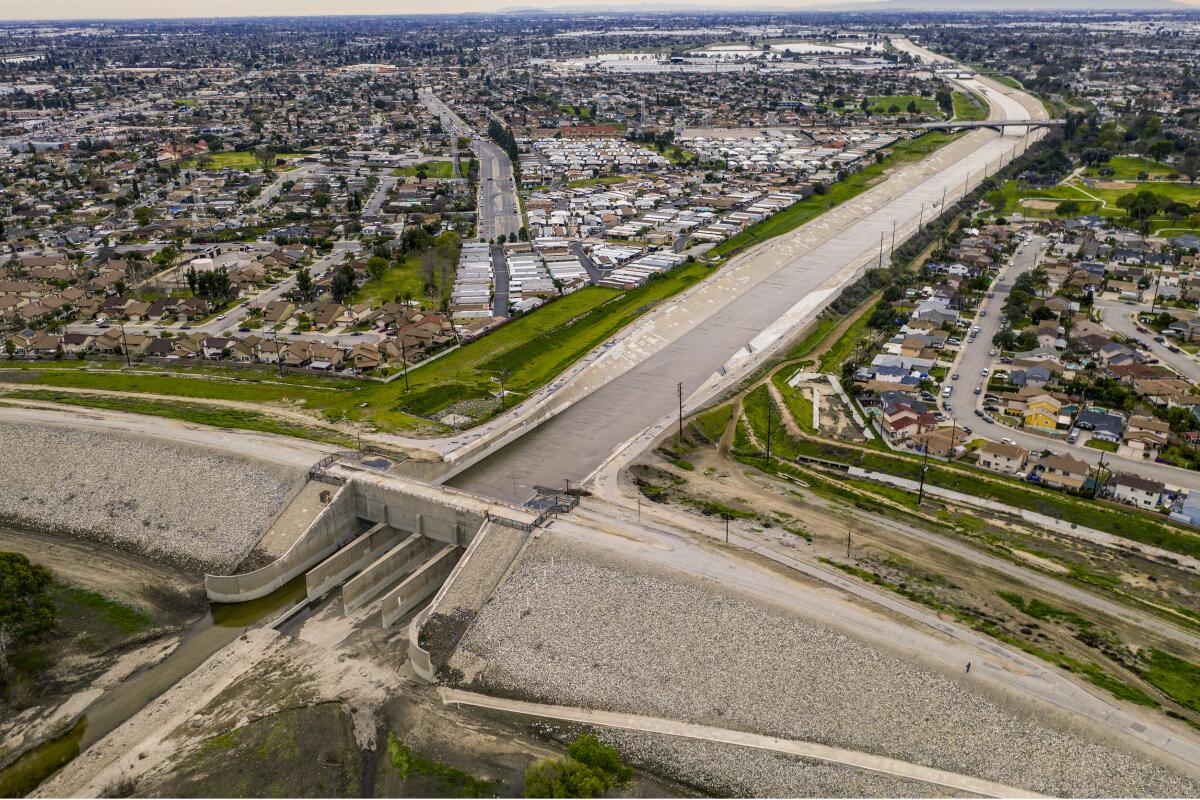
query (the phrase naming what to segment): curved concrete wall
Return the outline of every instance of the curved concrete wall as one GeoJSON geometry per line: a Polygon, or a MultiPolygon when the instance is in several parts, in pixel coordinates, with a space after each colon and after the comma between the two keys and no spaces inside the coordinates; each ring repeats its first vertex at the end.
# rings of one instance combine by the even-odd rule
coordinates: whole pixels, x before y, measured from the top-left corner
{"type": "Polygon", "coordinates": [[[344,608],[346,613],[364,605],[385,592],[396,580],[415,571],[434,550],[437,543],[423,536],[413,535],[386,552],[355,577],[345,584],[342,592],[344,608]]]}
{"type": "Polygon", "coordinates": [[[307,594],[309,601],[317,600],[339,585],[349,576],[369,565],[386,552],[401,542],[406,534],[382,523],[378,523],[356,539],[343,547],[310,570],[305,575],[307,594]]]}
{"type": "MultiPolygon", "coordinates": [[[[435,682],[435,675],[430,654],[420,644],[420,634],[423,627],[435,611],[443,596],[462,570],[466,567],[491,531],[492,522],[488,521],[477,533],[432,601],[411,622],[408,631],[409,644],[408,649],[409,660],[416,674],[425,681],[431,683],[435,682]]],[[[385,622],[386,627],[399,618],[393,612],[390,623],[385,622]]],[[[384,609],[388,608],[386,597],[384,609]]]]}
{"type": "Polygon", "coordinates": [[[279,588],[358,536],[360,527],[354,512],[354,492],[351,486],[342,486],[309,527],[283,556],[266,566],[254,571],[237,575],[205,575],[205,587],[208,598],[214,602],[231,603],[244,602],[260,598],[279,588]]]}
{"type": "Polygon", "coordinates": [[[419,605],[423,601],[442,587],[456,564],[460,551],[458,547],[444,546],[440,551],[425,563],[384,598],[382,602],[382,623],[384,627],[389,627],[419,605]]]}

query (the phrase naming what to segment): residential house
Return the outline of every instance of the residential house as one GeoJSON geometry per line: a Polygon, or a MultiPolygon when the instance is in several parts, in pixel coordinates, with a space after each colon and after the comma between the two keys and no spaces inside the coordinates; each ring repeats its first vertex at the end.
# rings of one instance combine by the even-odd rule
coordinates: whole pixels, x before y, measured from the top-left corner
{"type": "Polygon", "coordinates": [[[1038,394],[1026,400],[1023,416],[1024,427],[1030,429],[1051,432],[1057,429],[1062,403],[1049,394],[1038,394]]]}
{"type": "Polygon", "coordinates": [[[1155,509],[1162,503],[1165,487],[1163,483],[1131,474],[1118,472],[1113,474],[1105,486],[1116,499],[1124,503],[1142,508],[1155,509]]]}
{"type": "Polygon", "coordinates": [[[1083,489],[1088,480],[1090,467],[1086,462],[1074,458],[1069,455],[1051,455],[1042,458],[1035,467],[1041,482],[1047,486],[1078,491],[1083,489]]]}
{"type": "Polygon", "coordinates": [[[978,465],[984,469],[1009,474],[1016,474],[1025,470],[1029,457],[1029,451],[1016,445],[988,441],[977,450],[978,460],[978,465]]]}

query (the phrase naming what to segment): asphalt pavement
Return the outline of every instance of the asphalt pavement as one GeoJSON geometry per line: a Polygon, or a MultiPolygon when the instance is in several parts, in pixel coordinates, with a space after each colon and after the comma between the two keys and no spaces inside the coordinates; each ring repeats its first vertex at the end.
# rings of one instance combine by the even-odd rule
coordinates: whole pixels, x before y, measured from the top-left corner
{"type": "Polygon", "coordinates": [[[503,247],[494,244],[490,249],[493,267],[493,316],[505,318],[510,317],[509,302],[509,268],[503,247]]]}

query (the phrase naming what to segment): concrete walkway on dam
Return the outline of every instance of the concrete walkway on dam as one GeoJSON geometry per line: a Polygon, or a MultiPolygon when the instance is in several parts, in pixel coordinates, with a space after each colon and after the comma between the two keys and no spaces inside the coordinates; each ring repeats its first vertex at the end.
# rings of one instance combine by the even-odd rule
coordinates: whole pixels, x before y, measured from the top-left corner
{"type": "MultiPolygon", "coordinates": [[[[579,399],[540,426],[452,478],[449,483],[481,494],[521,502],[532,493],[534,484],[555,486],[585,478],[623,444],[678,410],[677,384],[682,384],[687,407],[693,407],[731,385],[803,327],[841,289],[878,258],[881,238],[887,251],[895,228],[898,243],[915,231],[919,221],[935,215],[944,195],[950,203],[1030,142],[1025,136],[973,131],[920,162],[900,168],[885,181],[796,230],[731,260],[720,272],[616,345],[576,379],[576,387],[551,401],[560,406],[579,399]]],[[[992,118],[1019,119],[1044,118],[1044,110],[1025,94],[996,84],[974,80],[968,83],[990,101],[992,118]]]]}
{"type": "Polygon", "coordinates": [[[1028,790],[887,757],[799,740],[787,739],[642,715],[518,701],[442,687],[438,690],[444,704],[451,705],[466,705],[522,715],[656,734],[668,735],[770,751],[848,766],[894,777],[923,782],[938,787],[985,797],[1043,797],[1028,790]]]}

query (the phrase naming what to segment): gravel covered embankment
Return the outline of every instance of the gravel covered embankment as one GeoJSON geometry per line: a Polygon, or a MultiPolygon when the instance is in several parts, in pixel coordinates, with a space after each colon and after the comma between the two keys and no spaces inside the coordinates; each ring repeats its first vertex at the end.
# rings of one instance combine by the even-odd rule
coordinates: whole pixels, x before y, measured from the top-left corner
{"type": "Polygon", "coordinates": [[[251,547],[261,531],[279,512],[303,475],[191,446],[176,446],[153,438],[104,434],[55,426],[0,424],[0,520],[21,526],[88,537],[188,569],[220,572],[232,569],[251,547]]]}
{"type": "MultiPolygon", "coordinates": [[[[652,715],[875,753],[1054,795],[1077,796],[1197,796],[1200,785],[1131,753],[1044,724],[1030,715],[1007,710],[965,684],[907,659],[745,598],[626,564],[609,566],[578,545],[547,537],[528,549],[476,619],[450,663],[484,687],[498,693],[563,704],[652,715]]],[[[831,784],[813,778],[812,766],[792,759],[749,757],[725,760],[729,771],[722,788],[752,789],[755,794],[827,795],[831,784]]],[[[697,776],[684,765],[679,779],[697,776]]]]}

